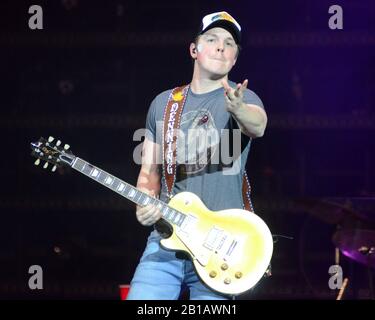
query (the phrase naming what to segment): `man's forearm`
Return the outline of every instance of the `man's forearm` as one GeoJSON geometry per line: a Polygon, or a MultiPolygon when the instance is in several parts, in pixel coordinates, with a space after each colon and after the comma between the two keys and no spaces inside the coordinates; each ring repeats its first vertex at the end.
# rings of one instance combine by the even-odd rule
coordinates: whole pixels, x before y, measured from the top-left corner
{"type": "Polygon", "coordinates": [[[137,188],[151,196],[158,197],[160,193],[160,178],[159,169],[155,168],[149,172],[145,172],[141,169],[137,182],[137,188]]]}
{"type": "Polygon", "coordinates": [[[237,123],[238,123],[239,127],[244,134],[250,137],[254,138],[263,136],[266,127],[267,121],[267,116],[264,110],[259,107],[255,105],[243,103],[240,107],[235,110],[232,114],[237,123]]]}

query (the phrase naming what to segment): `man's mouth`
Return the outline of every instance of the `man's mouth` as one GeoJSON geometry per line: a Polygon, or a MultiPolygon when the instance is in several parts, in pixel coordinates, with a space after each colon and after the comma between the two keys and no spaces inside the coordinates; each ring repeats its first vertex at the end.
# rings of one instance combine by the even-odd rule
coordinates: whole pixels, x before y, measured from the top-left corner
{"type": "Polygon", "coordinates": [[[211,59],[223,62],[225,62],[225,60],[223,59],[215,58],[211,58],[211,59]]]}

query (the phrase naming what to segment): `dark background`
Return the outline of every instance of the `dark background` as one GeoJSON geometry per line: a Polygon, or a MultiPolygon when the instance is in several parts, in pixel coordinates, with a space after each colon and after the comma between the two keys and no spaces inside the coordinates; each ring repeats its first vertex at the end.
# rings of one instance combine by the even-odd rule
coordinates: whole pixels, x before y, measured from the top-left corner
{"type": "MultiPolygon", "coordinates": [[[[30,157],[29,142],[51,135],[71,145],[73,153],[132,184],[136,183],[139,167],[133,160],[133,151],[140,141],[133,141],[133,133],[144,126],[146,113],[153,97],[162,91],[189,82],[193,73],[188,48],[205,14],[225,9],[240,22],[243,30],[243,50],[229,78],[237,82],[249,79],[249,87],[262,98],[270,121],[264,137],[254,141],[247,167],[253,189],[252,197],[256,212],[266,221],[273,233],[291,236],[294,240],[280,239],[275,245],[272,277],[261,281],[251,294],[244,295],[241,299],[335,299],[339,291],[328,288],[328,268],[335,263],[335,246],[331,239],[338,227],[337,223],[326,224],[320,216],[331,214],[330,206],[326,211],[299,206],[298,200],[312,198],[316,203],[329,199],[351,207],[357,214],[366,209],[369,221],[352,221],[349,227],[373,229],[373,216],[375,189],[374,107],[375,101],[375,2],[370,0],[322,1],[307,0],[267,1],[110,1],[58,0],[54,1],[2,1],[0,9],[0,70],[1,74],[0,117],[1,146],[0,299],[119,299],[118,285],[129,283],[151,229],[143,227],[136,221],[133,204],[71,170],[59,170],[53,174],[33,165],[34,159],[30,157]],[[343,7],[344,30],[330,30],[328,7],[336,4],[343,7]],[[28,8],[32,3],[43,7],[43,30],[30,30],[28,8]],[[40,265],[43,269],[43,290],[30,290],[28,285],[30,265],[40,265]],[[361,197],[367,201],[350,201],[361,197]]],[[[342,255],[341,265],[349,283],[345,299],[367,299],[372,297],[369,269],[342,255]]]]}

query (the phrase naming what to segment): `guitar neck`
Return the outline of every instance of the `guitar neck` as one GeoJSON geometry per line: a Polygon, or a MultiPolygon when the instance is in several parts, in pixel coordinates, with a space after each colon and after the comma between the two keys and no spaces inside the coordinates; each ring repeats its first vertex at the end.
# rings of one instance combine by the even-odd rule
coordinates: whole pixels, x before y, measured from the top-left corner
{"type": "Polygon", "coordinates": [[[76,157],[71,165],[71,167],[90,178],[115,192],[127,199],[140,206],[145,206],[149,204],[157,206],[162,213],[163,219],[174,225],[181,226],[187,215],[175,210],[162,201],[150,196],[131,185],[118,178],[95,166],[80,158],[76,157]]]}

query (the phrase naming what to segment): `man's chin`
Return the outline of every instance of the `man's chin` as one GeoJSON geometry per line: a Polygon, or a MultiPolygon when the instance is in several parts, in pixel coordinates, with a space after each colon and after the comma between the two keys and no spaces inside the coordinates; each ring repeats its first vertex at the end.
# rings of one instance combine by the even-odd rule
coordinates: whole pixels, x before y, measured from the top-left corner
{"type": "Polygon", "coordinates": [[[228,70],[221,68],[203,68],[202,70],[206,77],[210,79],[211,80],[219,80],[227,76],[230,70],[228,70]]]}

